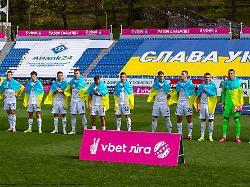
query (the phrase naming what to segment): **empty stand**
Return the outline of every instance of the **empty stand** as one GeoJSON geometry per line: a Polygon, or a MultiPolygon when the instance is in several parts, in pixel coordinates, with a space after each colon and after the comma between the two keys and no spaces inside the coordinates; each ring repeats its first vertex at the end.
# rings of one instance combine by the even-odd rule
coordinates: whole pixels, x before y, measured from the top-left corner
{"type": "Polygon", "coordinates": [[[109,52],[109,53],[104,56],[99,62],[97,66],[87,75],[91,77],[95,75],[101,75],[104,77],[117,77],[117,75],[122,69],[126,64],[133,54],[136,51],[143,41],[142,39],[133,39],[135,40],[127,39],[120,39],[109,52]]]}

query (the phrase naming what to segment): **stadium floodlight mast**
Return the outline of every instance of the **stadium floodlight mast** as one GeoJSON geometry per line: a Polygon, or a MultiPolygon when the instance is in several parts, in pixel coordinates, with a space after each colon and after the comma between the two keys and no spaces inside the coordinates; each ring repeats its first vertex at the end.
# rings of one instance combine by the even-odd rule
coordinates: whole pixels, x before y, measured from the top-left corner
{"type": "Polygon", "coordinates": [[[107,31],[108,27],[108,16],[106,10],[105,12],[104,9],[104,0],[102,0],[101,4],[101,8],[103,12],[104,11],[106,24],[105,23],[105,28],[107,31]]]}
{"type": "Polygon", "coordinates": [[[110,25],[110,31],[112,34],[113,28],[112,30],[112,25],[110,25]]]}
{"type": "Polygon", "coordinates": [[[120,33],[122,36],[123,27],[121,23],[120,28],[120,33]]]}
{"type": "Polygon", "coordinates": [[[229,32],[231,35],[232,31],[232,24],[233,23],[229,22],[229,32]]]}
{"type": "Polygon", "coordinates": [[[110,36],[113,41],[113,29],[111,24],[110,26],[110,36]]]}
{"type": "Polygon", "coordinates": [[[243,22],[241,22],[240,25],[240,34],[244,33],[243,32],[243,22]]]}
{"type": "Polygon", "coordinates": [[[105,13],[105,17],[106,25],[105,26],[107,31],[108,25],[108,18],[106,10],[104,13],[105,13]]]}

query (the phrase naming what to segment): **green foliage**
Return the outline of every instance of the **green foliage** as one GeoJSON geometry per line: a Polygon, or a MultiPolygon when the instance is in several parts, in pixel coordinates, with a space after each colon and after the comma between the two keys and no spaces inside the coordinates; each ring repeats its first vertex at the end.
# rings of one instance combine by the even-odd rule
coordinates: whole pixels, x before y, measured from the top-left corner
{"type": "Polygon", "coordinates": [[[222,14],[225,13],[225,9],[224,6],[226,2],[224,1],[226,0],[211,0],[210,3],[211,6],[209,10],[208,11],[208,15],[211,15],[211,17],[218,17],[222,14]],[[212,16],[215,15],[217,16],[212,16]],[[217,8],[214,8],[215,7],[217,8]]]}
{"type": "Polygon", "coordinates": [[[128,19],[131,27],[134,27],[137,22],[141,22],[142,25],[147,25],[147,20],[138,20],[138,14],[141,13],[134,10],[143,10],[143,8],[151,8],[151,6],[157,15],[157,10],[168,8],[174,8],[182,10],[185,6],[187,10],[191,10],[209,18],[224,18],[230,20],[234,20],[238,23],[242,21],[247,25],[249,24],[249,10],[250,6],[249,1],[243,0],[167,0],[90,0],[11,0],[10,7],[11,12],[10,15],[10,20],[14,26],[18,24],[22,28],[27,28],[28,22],[28,14],[31,14],[31,28],[50,29],[66,28],[67,27],[73,29],[83,27],[94,29],[98,23],[100,28],[104,28],[103,20],[104,12],[108,12],[108,18],[109,24],[119,27],[120,23],[127,27],[128,19]]]}
{"type": "Polygon", "coordinates": [[[50,22],[57,21],[63,18],[67,15],[66,14],[70,13],[74,10],[75,2],[74,0],[27,0],[28,6],[29,7],[27,11],[28,13],[29,14],[35,16],[34,20],[37,25],[41,25],[50,22]]]}

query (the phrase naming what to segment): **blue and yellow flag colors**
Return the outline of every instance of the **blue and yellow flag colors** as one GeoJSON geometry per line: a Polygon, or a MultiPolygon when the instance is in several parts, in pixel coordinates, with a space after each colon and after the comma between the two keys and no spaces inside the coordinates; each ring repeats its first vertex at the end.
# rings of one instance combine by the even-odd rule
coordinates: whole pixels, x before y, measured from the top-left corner
{"type": "Polygon", "coordinates": [[[199,86],[197,92],[197,96],[200,97],[202,93],[204,88],[205,88],[208,99],[208,106],[209,112],[210,114],[214,113],[216,107],[217,101],[217,88],[214,82],[212,81],[208,84],[207,84],[204,82],[199,86]]]}
{"type": "Polygon", "coordinates": [[[169,106],[178,102],[178,95],[176,91],[176,89],[172,89],[172,91],[168,94],[171,96],[168,100],[168,104],[169,106]]]}
{"type": "Polygon", "coordinates": [[[176,87],[176,91],[179,92],[180,92],[181,88],[183,89],[185,93],[189,96],[193,96],[191,95],[195,94],[195,87],[193,83],[192,84],[192,80],[189,79],[187,82],[184,82],[181,80],[177,83],[176,87]]]}
{"type": "Polygon", "coordinates": [[[168,93],[172,91],[170,90],[172,90],[170,85],[167,80],[164,80],[163,83],[160,83],[158,79],[157,78],[152,87],[152,88],[156,90],[158,90],[162,88],[164,89],[165,93],[168,93]]]}
{"type": "Polygon", "coordinates": [[[157,78],[153,85],[151,91],[150,89],[149,95],[147,101],[148,102],[153,102],[155,101],[155,97],[160,89],[164,89],[164,91],[165,93],[170,95],[171,96],[168,100],[168,105],[171,106],[169,105],[173,104],[177,102],[177,95],[175,91],[176,90],[172,90],[170,85],[168,81],[166,80],[165,79],[163,83],[160,83],[158,79],[157,78]]]}
{"type": "Polygon", "coordinates": [[[62,79],[62,82],[59,82],[57,78],[55,82],[53,82],[53,83],[50,90],[54,93],[58,88],[60,88],[64,91],[65,91],[68,85],[68,82],[64,79],[62,79]]]}
{"type": "Polygon", "coordinates": [[[37,78],[36,77],[36,82],[34,82],[31,80],[29,80],[26,86],[26,88],[23,104],[26,108],[28,106],[28,102],[29,96],[31,92],[31,91],[33,88],[38,101],[38,105],[40,108],[43,97],[44,93],[44,89],[42,84],[40,80],[37,78]]]}
{"type": "Polygon", "coordinates": [[[115,90],[114,94],[117,96],[119,96],[122,91],[123,87],[124,89],[124,91],[126,95],[128,95],[133,94],[133,90],[132,86],[129,82],[129,81],[126,80],[123,84],[121,81],[118,81],[115,86],[115,90]]]}
{"type": "Polygon", "coordinates": [[[185,82],[181,80],[177,83],[176,88],[176,92],[179,93],[181,89],[183,89],[187,96],[188,96],[190,104],[191,109],[192,108],[195,98],[196,100],[195,88],[194,83],[193,85],[192,80],[189,79],[187,82],[185,82]]]}
{"type": "MultiPolygon", "coordinates": [[[[8,80],[9,79],[5,78],[2,83],[0,87],[0,93],[3,93],[6,89],[10,89],[15,91],[17,95],[19,95],[23,92],[24,88],[24,86],[17,81],[12,78],[9,80],[9,84],[8,81],[8,80]]],[[[0,95],[0,99],[3,99],[2,96],[3,95],[0,95]]]]}
{"type": "Polygon", "coordinates": [[[106,86],[102,80],[101,80],[99,84],[98,85],[94,83],[92,83],[89,87],[86,92],[86,94],[90,95],[94,94],[95,91],[97,91],[101,94],[104,108],[105,108],[105,110],[106,112],[109,108],[109,95],[107,86],[106,86]]]}
{"type": "Polygon", "coordinates": [[[132,57],[128,61],[128,62],[120,72],[127,72],[127,75],[148,75],[152,76],[156,75],[159,70],[163,71],[166,74],[174,76],[179,76],[179,74],[183,69],[188,70],[190,75],[199,76],[203,76],[204,72],[209,72],[215,76],[222,76],[231,68],[235,70],[238,76],[249,76],[247,69],[250,69],[250,63],[249,53],[250,43],[246,40],[222,40],[219,42],[216,40],[169,40],[167,41],[158,39],[160,40],[147,40],[143,41],[138,49],[134,52],[132,57]]]}
{"type": "Polygon", "coordinates": [[[163,83],[160,83],[158,79],[156,79],[153,85],[151,91],[150,89],[149,95],[147,101],[148,102],[154,102],[155,98],[155,97],[160,89],[164,89],[164,92],[167,94],[169,94],[171,91],[172,90],[170,84],[165,79],[163,83]]]}
{"type": "Polygon", "coordinates": [[[229,80],[224,81],[223,87],[222,90],[222,103],[226,103],[224,102],[228,99],[231,99],[235,107],[242,106],[244,104],[243,97],[243,93],[240,79],[239,79],[235,77],[233,80],[227,79],[229,80]],[[227,98],[226,91],[227,93],[227,89],[228,90],[230,94],[230,98],[227,98]]]}
{"type": "Polygon", "coordinates": [[[78,90],[80,97],[80,98],[82,102],[85,101],[87,102],[88,98],[89,97],[85,94],[87,89],[87,85],[83,77],[81,76],[79,76],[78,79],[75,79],[75,77],[72,79],[66,88],[66,90],[64,92],[65,96],[69,97],[73,94],[72,93],[71,89],[76,87],[78,90]]]}
{"type": "MultiPolygon", "coordinates": [[[[46,98],[44,102],[44,104],[48,104],[52,105],[54,100],[54,92],[59,88],[61,88],[63,92],[63,95],[68,85],[68,82],[64,79],[63,78],[62,82],[59,82],[57,78],[55,82],[54,81],[50,89],[50,91],[46,98]]],[[[68,105],[68,98],[65,94],[65,106],[67,109],[68,105]]]]}
{"type": "Polygon", "coordinates": [[[134,97],[133,90],[132,86],[129,81],[126,80],[123,84],[121,81],[118,81],[115,86],[114,98],[115,104],[114,110],[117,111],[118,109],[118,102],[120,94],[123,90],[124,88],[124,92],[127,98],[127,99],[129,106],[130,109],[134,109],[134,97]]]}
{"type": "Polygon", "coordinates": [[[75,76],[70,82],[70,86],[71,88],[76,87],[77,87],[78,90],[80,90],[86,87],[87,85],[83,77],[81,76],[79,76],[78,79],[75,79],[75,76]]]}

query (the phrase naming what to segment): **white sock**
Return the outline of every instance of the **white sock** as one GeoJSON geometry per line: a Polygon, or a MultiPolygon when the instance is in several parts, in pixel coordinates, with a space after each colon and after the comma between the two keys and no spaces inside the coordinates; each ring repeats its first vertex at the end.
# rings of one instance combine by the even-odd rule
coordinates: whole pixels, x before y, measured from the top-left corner
{"type": "Polygon", "coordinates": [[[212,137],[214,128],[213,120],[212,122],[209,122],[209,137],[212,137]]]}
{"type": "Polygon", "coordinates": [[[188,136],[192,136],[193,123],[191,122],[192,123],[188,123],[188,136]]]}
{"type": "Polygon", "coordinates": [[[39,118],[37,120],[39,130],[41,130],[42,126],[42,120],[43,119],[39,118]]]}
{"type": "Polygon", "coordinates": [[[10,128],[14,128],[12,126],[12,117],[11,116],[13,115],[9,114],[8,116],[8,120],[10,128]]]}
{"type": "Polygon", "coordinates": [[[120,130],[121,126],[121,118],[116,118],[116,122],[117,130],[120,130]]]}
{"type": "Polygon", "coordinates": [[[96,126],[92,126],[92,130],[96,130],[96,126]]]}
{"type": "Polygon", "coordinates": [[[15,130],[16,126],[16,115],[14,114],[11,116],[12,120],[12,128],[14,128],[15,130]]]}
{"type": "Polygon", "coordinates": [[[62,122],[63,130],[66,130],[67,120],[66,121],[66,116],[64,117],[62,117],[62,122]]]}
{"type": "Polygon", "coordinates": [[[54,117],[54,125],[55,131],[58,131],[58,117],[54,117]]]}
{"type": "Polygon", "coordinates": [[[178,133],[182,135],[182,122],[178,123],[177,124],[178,133]]]}
{"type": "Polygon", "coordinates": [[[157,118],[153,117],[152,118],[152,132],[155,132],[157,127],[157,118]]]}
{"type": "Polygon", "coordinates": [[[81,115],[82,121],[82,122],[84,129],[87,129],[87,120],[85,114],[83,114],[81,115]]]}
{"type": "Polygon", "coordinates": [[[102,130],[106,130],[106,126],[102,126],[102,130]]]}
{"type": "Polygon", "coordinates": [[[72,131],[76,131],[76,115],[71,115],[71,123],[72,131]]]}
{"type": "Polygon", "coordinates": [[[126,118],[126,119],[128,131],[131,131],[132,126],[131,122],[131,118],[129,117],[126,118]]]}
{"type": "Polygon", "coordinates": [[[29,118],[28,121],[29,129],[32,129],[33,122],[33,118],[29,118]]]}
{"type": "Polygon", "coordinates": [[[172,131],[172,124],[170,118],[171,117],[166,117],[166,127],[169,133],[173,132],[172,131]]]}
{"type": "Polygon", "coordinates": [[[206,125],[206,121],[201,121],[201,136],[203,139],[205,135],[206,125]]]}

